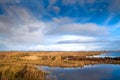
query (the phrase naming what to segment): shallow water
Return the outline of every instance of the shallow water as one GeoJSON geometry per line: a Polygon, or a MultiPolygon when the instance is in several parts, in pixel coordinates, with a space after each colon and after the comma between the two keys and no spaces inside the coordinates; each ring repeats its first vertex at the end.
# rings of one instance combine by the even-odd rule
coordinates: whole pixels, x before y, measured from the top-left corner
{"type": "Polygon", "coordinates": [[[101,58],[108,57],[115,58],[116,57],[120,57],[120,52],[106,52],[108,53],[104,53],[99,55],[91,56],[93,57],[97,57],[98,58],[103,57],[101,58]]]}
{"type": "Polygon", "coordinates": [[[48,74],[47,78],[50,78],[50,80],[120,80],[120,65],[108,64],[100,64],[98,65],[93,65],[85,66],[81,68],[82,67],[72,68],[65,68],[57,67],[41,66],[37,66],[39,70],[40,69],[41,69],[50,73],[48,74]]]}

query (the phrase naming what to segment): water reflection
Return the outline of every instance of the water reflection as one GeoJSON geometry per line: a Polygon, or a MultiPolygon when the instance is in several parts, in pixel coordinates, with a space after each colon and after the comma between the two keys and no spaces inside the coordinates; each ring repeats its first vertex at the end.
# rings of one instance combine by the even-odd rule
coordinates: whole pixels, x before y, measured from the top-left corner
{"type": "Polygon", "coordinates": [[[106,52],[108,53],[104,53],[99,55],[90,56],[92,57],[96,57],[98,58],[103,57],[101,58],[108,57],[115,58],[116,57],[120,57],[120,52],[106,52]]]}
{"type": "Polygon", "coordinates": [[[100,65],[86,66],[85,66],[81,68],[82,67],[74,68],[68,68],[54,67],[42,66],[37,68],[50,72],[48,73],[50,74],[46,77],[50,78],[50,80],[120,80],[120,65],[108,64],[98,64],[100,65]]]}

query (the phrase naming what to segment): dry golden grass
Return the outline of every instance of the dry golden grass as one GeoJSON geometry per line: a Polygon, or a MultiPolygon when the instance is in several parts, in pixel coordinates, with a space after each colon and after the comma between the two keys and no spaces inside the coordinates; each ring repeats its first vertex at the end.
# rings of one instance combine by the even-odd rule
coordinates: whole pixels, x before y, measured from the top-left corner
{"type": "Polygon", "coordinates": [[[4,65],[6,64],[2,65],[0,65],[0,80],[45,80],[45,73],[41,71],[36,69],[34,66],[30,65],[26,65],[14,64],[15,65],[11,64],[4,65]]]}
{"type": "Polygon", "coordinates": [[[45,72],[40,71],[35,68],[35,65],[49,66],[53,66],[70,67],[78,67],[91,64],[105,63],[110,63],[120,64],[120,60],[115,61],[115,60],[110,61],[108,62],[108,60],[106,61],[102,60],[101,62],[101,60],[97,60],[97,59],[89,61],[90,60],[86,59],[86,56],[89,56],[101,54],[104,52],[94,52],[96,51],[90,52],[17,52],[13,51],[15,52],[0,52],[0,80],[44,80],[45,78],[45,72]],[[79,59],[77,60],[72,60],[66,59],[72,56],[73,58],[77,58],[79,59]],[[79,60],[80,57],[81,60],[79,60]]]}

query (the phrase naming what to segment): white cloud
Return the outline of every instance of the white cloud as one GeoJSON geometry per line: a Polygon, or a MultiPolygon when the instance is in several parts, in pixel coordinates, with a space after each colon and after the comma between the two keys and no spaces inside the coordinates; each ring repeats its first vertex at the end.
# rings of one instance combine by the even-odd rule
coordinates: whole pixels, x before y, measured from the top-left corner
{"type": "Polygon", "coordinates": [[[29,49],[36,50],[50,51],[86,51],[89,50],[87,51],[92,50],[96,50],[100,49],[100,46],[94,45],[90,45],[76,44],[55,44],[51,45],[39,45],[30,47],[29,49]]]}
{"type": "MultiPolygon", "coordinates": [[[[12,49],[25,50],[83,50],[87,49],[90,45],[86,45],[80,44],[79,45],[73,44],[66,44],[68,45],[62,44],[54,44],[61,41],[71,41],[69,40],[85,42],[90,41],[95,41],[98,39],[94,36],[105,36],[108,34],[107,29],[106,27],[102,27],[97,25],[93,23],[88,23],[84,24],[76,23],[75,20],[67,17],[59,18],[53,18],[53,20],[49,22],[45,22],[38,20],[31,15],[29,11],[24,8],[20,8],[13,6],[15,7],[11,7],[8,11],[7,9],[7,16],[4,16],[0,17],[1,21],[0,30],[1,28],[3,32],[0,32],[7,36],[9,35],[9,36],[9,40],[8,37],[2,39],[0,39],[6,41],[1,43],[3,45],[7,45],[8,49],[14,50],[12,49]],[[36,46],[32,47],[33,45],[37,45],[39,44],[41,46],[36,46]],[[10,35],[8,34],[12,34],[10,35]],[[32,46],[29,46],[30,45],[32,46]],[[72,47],[69,47],[70,46],[72,47]]],[[[93,48],[98,48],[98,46],[96,45],[91,45],[90,49],[87,50],[91,50],[93,47],[91,46],[96,46],[93,48]]]]}
{"type": "Polygon", "coordinates": [[[6,9],[7,15],[8,16],[1,16],[0,19],[0,30],[1,36],[3,35],[8,37],[3,37],[4,40],[8,42],[9,45],[9,43],[14,44],[29,44],[42,43],[42,39],[44,38],[44,33],[45,23],[34,18],[27,9],[14,6],[12,7],[11,7],[8,9],[6,9]]]}
{"type": "Polygon", "coordinates": [[[102,26],[99,26],[93,23],[87,23],[83,24],[77,23],[67,23],[69,24],[59,25],[56,27],[55,27],[48,32],[48,34],[53,35],[54,34],[55,35],[60,34],[69,35],[67,34],[76,35],[93,36],[105,36],[109,34],[107,31],[107,28],[102,26]]]}
{"type": "Polygon", "coordinates": [[[100,40],[96,37],[102,36],[105,36],[109,34],[107,28],[103,26],[100,26],[94,23],[89,23],[81,24],[74,21],[76,20],[68,17],[57,18],[53,18],[53,20],[48,22],[46,22],[39,20],[32,16],[30,11],[26,9],[21,7],[17,7],[13,6],[8,9],[6,9],[6,15],[0,16],[0,45],[4,45],[8,48],[5,49],[14,50],[51,50],[69,51],[88,50],[98,50],[102,48],[104,46],[100,46],[96,44],[81,44],[77,42],[92,42],[100,40]],[[63,44],[58,44],[56,43],[60,42],[62,41],[66,41],[69,43],[63,44]],[[72,44],[68,42],[70,41],[74,41],[73,42],[72,44]],[[3,34],[3,38],[2,36],[3,34]]]}
{"type": "Polygon", "coordinates": [[[99,40],[100,39],[98,39],[95,37],[83,36],[69,35],[62,35],[64,36],[60,36],[60,37],[56,39],[56,43],[62,44],[73,43],[78,43],[91,42],[95,42],[99,40]]]}
{"type": "Polygon", "coordinates": [[[14,36],[12,36],[9,40],[9,42],[14,42],[18,44],[20,43],[23,44],[21,43],[26,44],[30,44],[41,43],[44,36],[43,30],[44,28],[44,23],[40,22],[35,22],[31,23],[22,25],[19,25],[23,28],[20,28],[13,32],[15,33],[14,36]]]}
{"type": "Polygon", "coordinates": [[[60,24],[69,23],[74,21],[75,20],[68,17],[64,17],[58,18],[54,17],[53,20],[54,23],[60,24]]]}

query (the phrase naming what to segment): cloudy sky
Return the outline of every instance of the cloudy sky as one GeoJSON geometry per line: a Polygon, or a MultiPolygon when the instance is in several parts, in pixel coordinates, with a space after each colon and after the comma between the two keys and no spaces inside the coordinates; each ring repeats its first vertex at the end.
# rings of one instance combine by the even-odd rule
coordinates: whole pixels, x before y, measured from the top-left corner
{"type": "Polygon", "coordinates": [[[0,50],[30,50],[51,51],[67,51],[96,50],[120,50],[120,0],[0,0],[0,50]]]}

